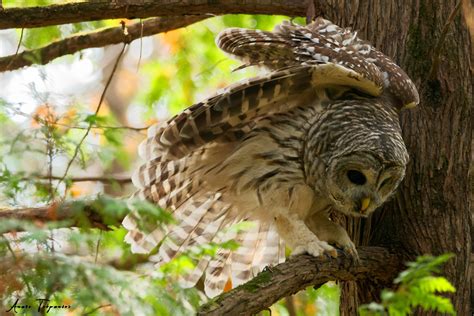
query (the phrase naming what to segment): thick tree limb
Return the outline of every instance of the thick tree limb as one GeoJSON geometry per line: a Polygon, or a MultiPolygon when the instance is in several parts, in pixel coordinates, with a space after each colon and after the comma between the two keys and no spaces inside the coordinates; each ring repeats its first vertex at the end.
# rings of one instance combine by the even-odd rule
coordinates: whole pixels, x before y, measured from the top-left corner
{"type": "Polygon", "coordinates": [[[330,280],[345,281],[350,281],[366,279],[384,284],[390,285],[393,280],[402,269],[402,263],[397,255],[389,253],[386,249],[377,247],[362,247],[357,249],[361,260],[359,264],[354,263],[352,258],[342,253],[335,259],[329,259],[325,257],[313,257],[309,255],[300,255],[292,258],[283,263],[264,271],[248,282],[230,291],[222,294],[201,307],[198,315],[253,315],[270,306],[280,299],[293,294],[310,286],[319,286],[330,280]]]}
{"type": "Polygon", "coordinates": [[[197,15],[210,14],[214,15],[227,14],[264,14],[296,16],[305,16],[307,8],[306,1],[280,0],[268,0],[246,1],[235,0],[217,1],[195,0],[174,0],[130,1],[110,1],[71,3],[41,7],[19,8],[7,8],[0,12],[0,29],[15,28],[28,28],[107,19],[126,18],[130,19],[162,16],[197,15]]]}
{"type": "Polygon", "coordinates": [[[94,32],[77,35],[55,42],[41,48],[24,51],[22,53],[0,58],[0,71],[12,70],[27,66],[34,64],[40,64],[44,65],[57,58],[68,54],[72,54],[84,49],[104,46],[121,43],[128,43],[139,38],[153,35],[159,33],[168,31],[186,26],[202,20],[209,16],[200,15],[198,16],[176,16],[164,18],[156,18],[147,20],[142,23],[135,23],[126,27],[126,33],[122,26],[105,29],[101,31],[94,32]]]}

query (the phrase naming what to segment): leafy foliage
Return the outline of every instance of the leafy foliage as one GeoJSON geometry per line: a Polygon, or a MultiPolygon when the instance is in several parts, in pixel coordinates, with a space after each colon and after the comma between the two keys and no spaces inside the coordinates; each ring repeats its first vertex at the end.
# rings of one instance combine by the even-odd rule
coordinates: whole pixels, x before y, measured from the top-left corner
{"type": "Polygon", "coordinates": [[[454,286],[445,278],[441,276],[434,276],[433,273],[439,273],[441,265],[454,256],[451,254],[447,254],[436,257],[430,256],[421,256],[417,258],[415,262],[408,262],[408,269],[400,273],[394,281],[398,286],[397,291],[388,290],[384,290],[381,295],[381,304],[373,303],[362,306],[359,310],[360,316],[371,316],[382,315],[399,316],[412,315],[414,309],[419,308],[426,310],[431,310],[452,315],[456,315],[451,301],[447,298],[439,295],[438,293],[451,293],[455,292],[454,286]]]}
{"type": "MultiPolygon", "coordinates": [[[[12,220],[5,220],[0,223],[0,233],[4,235],[0,240],[0,253],[4,259],[0,268],[0,306],[12,306],[17,299],[24,304],[38,307],[38,299],[48,298],[50,305],[68,305],[76,312],[100,315],[115,315],[119,310],[122,315],[150,314],[173,315],[186,315],[194,311],[205,298],[195,289],[182,289],[176,280],[183,271],[194,268],[190,263],[201,255],[198,250],[192,254],[185,254],[163,268],[164,273],[151,275],[141,273],[137,268],[142,264],[147,265],[147,257],[132,255],[123,241],[125,230],[117,227],[118,220],[130,211],[128,204],[145,219],[160,223],[168,223],[172,217],[166,212],[146,202],[140,201],[126,202],[105,197],[100,197],[95,200],[77,201],[68,207],[78,214],[85,214],[87,209],[94,209],[110,227],[110,231],[100,231],[95,229],[63,230],[55,230],[53,234],[47,230],[56,228],[62,223],[50,223],[45,226],[38,226],[28,221],[12,220]],[[4,234],[15,230],[25,231],[24,233],[4,234]],[[68,251],[75,255],[67,255],[68,251]]],[[[202,253],[216,252],[217,248],[227,245],[204,245],[202,253]]],[[[81,218],[84,222],[80,227],[88,227],[87,218],[81,218]]]]}

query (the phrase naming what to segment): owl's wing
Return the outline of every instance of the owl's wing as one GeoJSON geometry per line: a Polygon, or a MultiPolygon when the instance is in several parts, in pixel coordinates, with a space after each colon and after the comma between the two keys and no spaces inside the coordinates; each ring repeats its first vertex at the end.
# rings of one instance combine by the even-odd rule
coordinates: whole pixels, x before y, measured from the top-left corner
{"type": "Polygon", "coordinates": [[[287,66],[320,64],[329,62],[338,64],[364,75],[364,77],[378,85],[382,85],[388,91],[400,100],[402,107],[412,107],[419,103],[419,98],[417,90],[414,84],[405,72],[389,58],[377,50],[371,45],[357,37],[357,33],[347,28],[342,28],[327,20],[320,18],[308,26],[301,26],[285,21],[272,32],[235,28],[227,29],[220,33],[216,41],[218,46],[227,53],[244,62],[244,66],[259,65],[272,69],[276,69],[287,66]]]}
{"type": "Polygon", "coordinates": [[[231,130],[246,133],[245,126],[257,117],[288,110],[297,105],[307,96],[314,95],[315,89],[328,87],[355,88],[369,95],[377,96],[381,94],[382,85],[365,76],[365,75],[343,65],[330,62],[323,64],[291,67],[271,73],[232,85],[217,95],[199,103],[193,105],[163,124],[159,124],[149,130],[149,140],[145,142],[140,150],[141,156],[148,160],[165,160],[181,158],[189,154],[197,148],[214,140],[231,130]],[[240,131],[239,127],[243,126],[244,130],[240,131]]]}

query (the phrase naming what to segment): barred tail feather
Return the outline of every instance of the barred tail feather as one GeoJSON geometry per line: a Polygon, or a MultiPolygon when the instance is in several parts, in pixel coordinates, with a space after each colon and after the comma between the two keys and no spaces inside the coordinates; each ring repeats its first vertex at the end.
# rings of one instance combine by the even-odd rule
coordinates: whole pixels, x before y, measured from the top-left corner
{"type": "Polygon", "coordinates": [[[137,253],[144,254],[148,253],[154,249],[165,236],[165,232],[163,227],[159,225],[149,233],[145,234],[138,229],[137,221],[136,217],[128,215],[122,222],[123,226],[128,230],[128,232],[125,237],[125,242],[131,245],[131,249],[132,253],[137,253]]]}
{"type": "MultiPolygon", "coordinates": [[[[204,272],[205,279],[204,280],[204,290],[207,296],[214,297],[222,292],[226,284],[231,278],[231,258],[232,251],[228,249],[224,249],[220,248],[217,253],[209,262],[207,267],[204,272]]],[[[229,213],[222,224],[222,228],[215,237],[215,242],[222,243],[233,240],[240,244],[242,238],[241,233],[231,229],[226,229],[241,221],[234,217],[229,213]]]]}
{"type": "MultiPolygon", "coordinates": [[[[219,231],[230,222],[226,219],[231,209],[231,205],[217,201],[208,212],[199,225],[196,230],[193,231],[189,238],[188,247],[193,247],[200,246],[214,242],[219,243],[221,240],[221,236],[219,236],[219,231]]],[[[193,271],[183,275],[180,283],[185,287],[193,287],[204,274],[211,260],[211,256],[205,256],[200,259],[193,271]]]]}
{"type": "Polygon", "coordinates": [[[213,297],[221,293],[224,289],[225,285],[231,277],[231,272],[230,257],[232,253],[229,249],[219,249],[215,258],[210,261],[205,273],[204,290],[207,296],[213,297]]]}
{"type": "Polygon", "coordinates": [[[254,275],[259,272],[263,270],[266,266],[272,266],[276,265],[285,261],[285,245],[283,239],[282,240],[277,232],[276,227],[273,222],[268,229],[266,236],[266,240],[263,241],[259,249],[259,253],[255,255],[255,259],[252,265],[254,270],[254,275]]]}
{"type": "Polygon", "coordinates": [[[268,231],[268,222],[253,222],[254,225],[248,230],[242,233],[241,243],[238,249],[232,253],[231,259],[232,263],[232,282],[235,287],[249,280],[253,275],[252,270],[253,264],[256,259],[255,256],[259,248],[263,246],[262,242],[265,238],[268,231]]]}
{"type": "Polygon", "coordinates": [[[183,210],[179,210],[176,215],[175,218],[179,223],[170,228],[170,233],[167,235],[160,248],[158,254],[165,263],[172,259],[185,248],[190,235],[194,232],[201,222],[208,209],[215,201],[218,196],[212,196],[203,202],[197,201],[192,198],[184,205],[183,210]]]}
{"type": "Polygon", "coordinates": [[[204,273],[208,266],[211,259],[211,257],[209,256],[203,256],[205,257],[201,258],[192,271],[190,271],[179,276],[179,280],[178,281],[181,286],[185,288],[189,288],[194,287],[204,274],[204,273]]]}
{"type": "MultiPolygon", "coordinates": [[[[143,223],[143,226],[140,230],[137,223],[141,221],[140,216],[137,211],[133,211],[124,218],[123,223],[124,227],[129,231],[125,237],[125,241],[131,245],[132,252],[137,253],[148,253],[154,249],[163,239],[167,233],[167,227],[163,224],[158,222],[154,223],[143,223]],[[152,229],[147,229],[148,227],[152,227],[152,229]]],[[[153,201],[158,204],[159,207],[170,210],[172,214],[175,209],[181,205],[187,202],[193,192],[199,185],[198,181],[193,182],[189,180],[180,184],[180,187],[175,189],[167,195],[162,192],[160,194],[158,191],[159,186],[155,185],[151,186],[148,191],[146,190],[139,191],[133,198],[136,197],[153,201]]]]}
{"type": "Polygon", "coordinates": [[[196,246],[200,246],[213,241],[224,220],[230,206],[219,201],[220,192],[211,196],[203,203],[190,199],[190,203],[183,205],[184,211],[178,212],[183,215],[175,216],[179,224],[172,227],[163,244],[160,248],[158,255],[163,261],[168,261],[185,250],[196,246]]]}

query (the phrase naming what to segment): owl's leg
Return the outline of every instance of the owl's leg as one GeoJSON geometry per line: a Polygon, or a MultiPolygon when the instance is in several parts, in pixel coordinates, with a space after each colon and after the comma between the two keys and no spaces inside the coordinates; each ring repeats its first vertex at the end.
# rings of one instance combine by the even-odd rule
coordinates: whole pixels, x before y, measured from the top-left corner
{"type": "Polygon", "coordinates": [[[304,221],[311,208],[314,193],[312,189],[305,185],[298,184],[290,187],[282,186],[268,192],[262,198],[264,209],[271,210],[278,232],[292,250],[292,255],[304,253],[308,253],[314,256],[319,256],[325,253],[335,256],[337,255],[336,250],[326,242],[319,239],[306,225],[304,221]]]}
{"type": "Polygon", "coordinates": [[[358,260],[358,254],[355,246],[345,229],[338,224],[330,220],[328,216],[327,212],[318,212],[308,217],[305,222],[311,231],[317,235],[320,239],[332,244],[334,244],[353,257],[358,260]]]}
{"type": "Polygon", "coordinates": [[[304,253],[310,254],[314,256],[319,256],[325,253],[327,253],[334,257],[338,256],[336,250],[325,241],[321,240],[312,232],[308,228],[304,222],[295,215],[284,215],[280,213],[275,215],[275,222],[280,235],[292,250],[292,255],[296,255],[304,253]]]}

